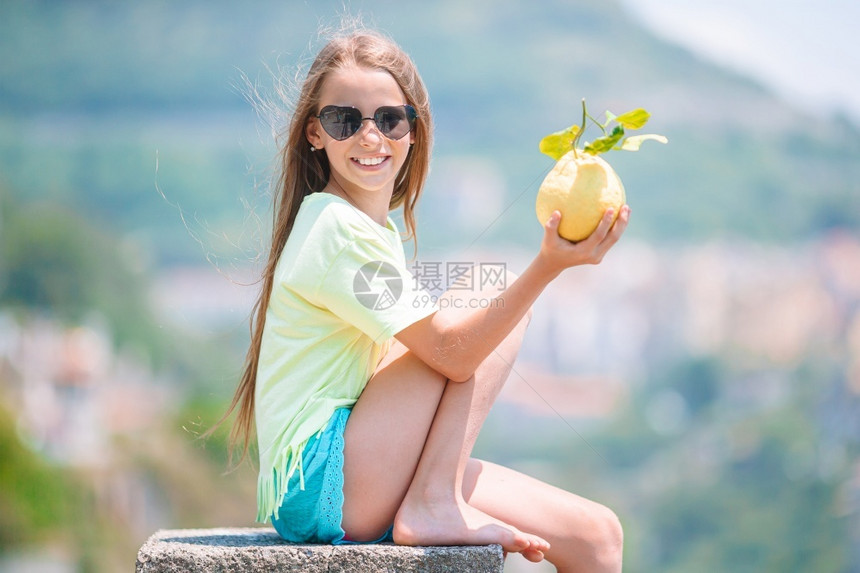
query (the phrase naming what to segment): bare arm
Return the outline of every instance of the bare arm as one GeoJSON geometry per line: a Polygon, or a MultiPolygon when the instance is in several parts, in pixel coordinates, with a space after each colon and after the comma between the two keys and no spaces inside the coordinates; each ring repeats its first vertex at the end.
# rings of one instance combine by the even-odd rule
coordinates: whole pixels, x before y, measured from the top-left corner
{"type": "Polygon", "coordinates": [[[527,313],[544,288],[566,268],[587,264],[598,264],[611,247],[619,240],[627,225],[629,217],[629,207],[623,206],[615,223],[611,224],[612,216],[608,211],[591,237],[577,243],[572,243],[558,236],[559,212],[554,213],[545,226],[541,249],[525,271],[497,297],[497,303],[483,308],[465,311],[454,316],[437,312],[397,333],[395,337],[427,364],[453,381],[467,381],[483,361],[504,339],[527,313]]]}

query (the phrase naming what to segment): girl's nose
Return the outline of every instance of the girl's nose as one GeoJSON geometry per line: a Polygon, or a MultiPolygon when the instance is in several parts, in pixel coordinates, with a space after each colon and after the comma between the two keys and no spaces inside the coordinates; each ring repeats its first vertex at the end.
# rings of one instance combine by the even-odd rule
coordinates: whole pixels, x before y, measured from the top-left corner
{"type": "Polygon", "coordinates": [[[361,127],[358,134],[361,142],[375,145],[382,139],[382,135],[377,126],[373,118],[363,118],[361,127]]]}

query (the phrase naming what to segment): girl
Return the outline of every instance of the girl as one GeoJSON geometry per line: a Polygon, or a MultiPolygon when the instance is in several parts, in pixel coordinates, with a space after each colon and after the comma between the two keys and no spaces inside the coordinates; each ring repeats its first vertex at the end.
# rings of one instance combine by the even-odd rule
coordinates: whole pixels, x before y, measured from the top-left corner
{"type": "Polygon", "coordinates": [[[609,211],[591,238],[573,245],[558,236],[559,212],[548,220],[540,249],[529,267],[489,304],[445,304],[429,305],[406,268],[401,238],[388,212],[402,206],[407,235],[415,236],[414,210],[428,171],[433,131],[428,96],[412,61],[390,40],[372,31],[357,31],[331,40],[318,54],[302,86],[282,152],[275,199],[273,240],[256,309],[245,370],[229,411],[239,408],[232,439],[244,437],[244,454],[255,421],[259,451],[258,520],[270,521],[284,539],[294,542],[355,543],[388,540],[407,545],[497,544],[534,562],[547,558],[561,571],[620,571],[622,532],[616,516],[606,508],[503,467],[469,457],[477,434],[515,359],[535,297],[568,266],[597,263],[624,232],[630,209],[623,207],[615,224],[609,211]]]}

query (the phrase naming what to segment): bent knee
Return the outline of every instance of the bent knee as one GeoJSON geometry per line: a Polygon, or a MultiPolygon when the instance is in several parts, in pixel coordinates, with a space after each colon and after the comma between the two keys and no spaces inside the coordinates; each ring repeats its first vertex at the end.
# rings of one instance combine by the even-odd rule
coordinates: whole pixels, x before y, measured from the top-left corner
{"type": "Polygon", "coordinates": [[[565,508],[568,527],[558,535],[563,542],[552,546],[553,555],[551,559],[554,565],[560,569],[607,572],[620,572],[622,568],[623,546],[623,531],[619,518],[612,510],[600,504],[577,497],[575,502],[565,508]]]}
{"type": "Polygon", "coordinates": [[[623,550],[623,528],[619,518],[610,508],[597,504],[592,519],[592,531],[590,536],[590,544],[593,550],[594,559],[609,571],[617,568],[620,572],[623,550]]]}

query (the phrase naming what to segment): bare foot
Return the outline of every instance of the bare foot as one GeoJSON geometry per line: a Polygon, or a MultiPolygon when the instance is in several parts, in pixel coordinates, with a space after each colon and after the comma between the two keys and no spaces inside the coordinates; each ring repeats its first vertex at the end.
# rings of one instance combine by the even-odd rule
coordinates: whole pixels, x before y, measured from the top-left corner
{"type": "Polygon", "coordinates": [[[405,500],[395,518],[393,534],[395,543],[403,545],[477,545],[500,544],[505,552],[522,552],[531,561],[540,561],[543,557],[543,553],[549,549],[549,543],[535,535],[525,533],[512,526],[494,518],[462,501],[439,504],[413,504],[405,500]]]}

